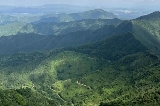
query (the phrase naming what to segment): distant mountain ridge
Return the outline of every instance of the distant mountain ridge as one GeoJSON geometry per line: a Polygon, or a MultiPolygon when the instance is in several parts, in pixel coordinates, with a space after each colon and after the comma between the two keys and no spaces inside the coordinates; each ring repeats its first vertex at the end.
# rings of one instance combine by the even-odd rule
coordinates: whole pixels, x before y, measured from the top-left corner
{"type": "MultiPolygon", "coordinates": [[[[105,11],[101,9],[94,9],[96,10],[92,10],[83,12],[67,14],[66,13],[58,14],[53,13],[48,15],[37,14],[36,16],[28,14],[26,17],[24,14],[20,15],[22,14],[15,15],[17,14],[9,15],[1,15],[0,30],[3,30],[0,32],[0,36],[4,36],[15,35],[19,32],[22,33],[36,33],[44,35],[48,35],[52,34],[56,35],[61,34],[65,34],[69,32],[73,32],[83,30],[93,29],[97,29],[107,24],[117,24],[123,21],[119,19],[118,18],[118,17],[112,13],[105,11]],[[6,19],[7,21],[4,20],[6,19]]],[[[21,7],[17,7],[17,8],[21,8],[21,7]]],[[[27,8],[26,7],[23,7],[23,8],[27,8]]],[[[28,8],[30,8],[31,7],[27,7],[28,8]]]]}
{"type": "Polygon", "coordinates": [[[51,22],[38,23],[28,24],[24,26],[24,27],[19,30],[20,33],[36,33],[44,35],[57,35],[66,34],[72,32],[87,30],[95,30],[100,28],[104,26],[105,25],[117,25],[123,21],[124,20],[116,19],[82,19],[84,20],[80,20],[68,22],[63,22],[59,23],[51,22]]]}
{"type": "MultiPolygon", "coordinates": [[[[151,51],[155,53],[159,54],[160,48],[160,43],[159,36],[160,36],[158,32],[160,27],[160,24],[156,24],[153,19],[147,22],[144,18],[143,20],[136,19],[134,20],[128,20],[123,22],[118,25],[114,25],[114,23],[110,22],[113,24],[104,26],[98,29],[93,30],[89,29],[83,30],[77,30],[74,32],[68,33],[56,36],[38,36],[38,34],[22,34],[24,36],[16,35],[18,36],[4,37],[0,39],[1,51],[0,49],[1,53],[13,53],[22,51],[27,52],[32,52],[38,50],[42,51],[45,50],[49,50],[59,48],[67,47],[75,45],[75,46],[79,46],[84,44],[93,43],[107,38],[108,37],[115,35],[122,35],[127,33],[131,33],[132,36],[139,42],[151,51]],[[24,41],[25,40],[25,44],[20,41],[24,41]],[[26,39],[27,36],[27,40],[24,39],[26,39]],[[4,39],[4,38],[5,38],[5,42],[4,39]]],[[[73,28],[77,28],[76,27],[77,24],[75,24],[73,28]]],[[[74,24],[71,21],[71,26],[74,24]]],[[[155,19],[159,20],[159,17],[155,19]]],[[[68,30],[72,30],[72,28],[70,29],[66,29],[68,30]]],[[[79,27],[76,29],[80,29],[80,27],[79,27]]],[[[97,22],[95,21],[93,20],[93,22],[97,22]]],[[[39,29],[43,29],[43,27],[39,29]]],[[[67,26],[67,23],[63,23],[66,24],[67,26]]],[[[92,19],[91,22],[92,24],[92,19]]]]}
{"type": "Polygon", "coordinates": [[[78,12],[87,10],[91,9],[91,8],[84,6],[78,6],[63,4],[45,4],[47,5],[37,6],[9,6],[1,5],[0,10],[1,8],[0,13],[18,13],[16,14],[22,13],[37,14],[41,13],[46,14],[57,12],[62,13],[67,13],[78,12]]]}
{"type": "Polygon", "coordinates": [[[38,21],[37,22],[37,23],[42,22],[66,22],[78,20],[87,19],[111,19],[118,18],[117,16],[112,13],[105,11],[101,9],[96,9],[92,10],[83,12],[76,13],[66,14],[58,14],[52,17],[44,18],[43,18],[38,21]]]}
{"type": "Polygon", "coordinates": [[[48,22],[40,23],[32,23],[14,22],[2,25],[0,25],[1,33],[0,31],[0,36],[5,36],[16,35],[18,33],[34,33],[44,35],[53,35],[66,34],[72,32],[80,31],[85,30],[95,30],[104,26],[105,25],[116,25],[122,22],[124,20],[116,19],[85,19],[87,20],[82,20],[69,22],[65,22],[59,23],[54,22],[46,23],[48,22]],[[11,30],[8,30],[9,29],[11,30]]]}
{"type": "Polygon", "coordinates": [[[21,34],[10,36],[6,36],[0,37],[0,54],[10,54],[23,51],[24,52],[28,52],[41,51],[54,49],[66,47],[72,46],[76,46],[94,42],[97,41],[99,41],[109,36],[114,32],[112,31],[116,28],[112,25],[106,25],[101,29],[93,30],[89,30],[73,32],[67,34],[61,35],[49,35],[51,36],[44,35],[40,35],[32,33],[26,34],[21,34]]]}

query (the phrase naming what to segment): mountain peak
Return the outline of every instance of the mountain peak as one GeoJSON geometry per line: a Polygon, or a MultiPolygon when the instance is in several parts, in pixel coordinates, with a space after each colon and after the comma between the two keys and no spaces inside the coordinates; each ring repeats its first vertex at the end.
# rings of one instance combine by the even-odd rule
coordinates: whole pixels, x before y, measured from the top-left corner
{"type": "Polygon", "coordinates": [[[93,17],[94,17],[94,19],[100,18],[103,19],[109,19],[118,18],[116,15],[110,12],[106,11],[102,9],[92,9],[94,10],[90,10],[88,11],[82,12],[82,14],[89,15],[93,17]]]}
{"type": "MultiPolygon", "coordinates": [[[[94,10],[85,11],[88,12],[93,12],[106,13],[111,13],[109,12],[108,12],[102,9],[92,9],[94,10]]],[[[112,14],[113,14],[113,13],[112,12],[112,14]]]]}
{"type": "Polygon", "coordinates": [[[94,9],[89,11],[98,11],[107,12],[105,10],[101,9],[94,9]]]}
{"type": "Polygon", "coordinates": [[[144,19],[149,20],[155,18],[153,19],[158,18],[160,18],[160,11],[156,11],[147,15],[142,16],[136,19],[144,19]]]}

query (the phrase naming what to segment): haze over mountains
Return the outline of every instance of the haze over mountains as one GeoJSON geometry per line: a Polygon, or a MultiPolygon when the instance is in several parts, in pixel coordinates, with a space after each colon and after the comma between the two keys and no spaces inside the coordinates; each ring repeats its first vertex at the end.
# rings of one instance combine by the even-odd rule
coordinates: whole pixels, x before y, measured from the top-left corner
{"type": "Polygon", "coordinates": [[[2,6],[1,5],[1,9],[0,13],[4,14],[9,13],[29,13],[33,14],[42,13],[71,13],[76,12],[85,11],[91,8],[83,6],[82,7],[80,6],[69,5],[63,4],[45,4],[47,5],[39,6],[4,6],[6,5],[2,6]]]}
{"type": "MultiPolygon", "coordinates": [[[[86,29],[96,29],[101,27],[106,24],[110,24],[120,22],[120,20],[104,20],[107,19],[113,19],[118,17],[112,13],[99,9],[94,9],[96,10],[92,10],[84,12],[79,13],[65,14],[61,14],[53,16],[49,16],[47,15],[38,17],[42,19],[40,19],[38,20],[37,16],[33,17],[33,16],[26,18],[27,19],[23,21],[21,20],[24,16],[17,19],[19,20],[14,20],[15,18],[14,16],[12,17],[9,16],[9,18],[8,22],[2,21],[4,23],[0,25],[0,29],[3,30],[0,32],[0,36],[15,35],[19,32],[24,33],[36,33],[45,35],[52,34],[65,34],[67,30],[67,32],[69,32],[68,29],[69,27],[71,30],[71,26],[73,31],[69,31],[71,32],[78,31],[86,29]],[[98,20],[91,20],[93,19],[100,19],[98,20]],[[32,23],[28,22],[30,19],[32,23]],[[80,20],[81,21],[76,21],[76,20],[80,20]],[[65,23],[66,22],[71,22],[69,23],[65,23]],[[64,23],[60,23],[60,22],[64,22],[64,23]],[[12,19],[13,17],[13,21],[12,19]],[[32,22],[33,21],[35,22],[32,22]],[[94,21],[96,22],[93,22],[94,21]]],[[[5,18],[3,15],[2,17],[3,21],[5,18]]],[[[8,17],[7,15],[6,17],[8,17]]]]}
{"type": "MultiPolygon", "coordinates": [[[[127,8],[119,7],[111,8],[108,6],[99,7],[95,6],[78,6],[63,4],[45,4],[47,5],[37,6],[9,6],[1,5],[0,8],[0,14],[7,16],[10,15],[15,17],[17,21],[21,19],[22,22],[22,17],[26,19],[23,20],[27,19],[28,15],[33,16],[36,18],[36,16],[40,16],[48,14],[52,15],[63,14],[63,13],[68,14],[82,12],[97,9],[102,9],[115,14],[120,18],[125,19],[133,19],[135,18],[151,12],[155,11],[153,8],[153,10],[149,8],[148,9],[138,8],[127,8]],[[19,17],[20,19],[17,18],[19,17]]],[[[29,21],[33,21],[35,20],[31,20],[29,21]]],[[[31,18],[30,16],[29,18],[31,18]]],[[[12,17],[11,19],[13,19],[12,17]]]]}
{"type": "MultiPolygon", "coordinates": [[[[99,9],[90,10],[90,11],[60,14],[35,15],[35,16],[29,14],[25,16],[28,21],[21,20],[24,15],[20,18],[16,18],[14,16],[5,20],[2,16],[4,23],[0,25],[0,74],[0,105],[3,106],[61,106],[133,106],[160,106],[160,29],[160,12],[157,11],[131,20],[118,19],[119,17],[112,13],[99,9]]],[[[48,5],[43,8],[60,8],[57,6],[53,7],[53,5],[48,5]]],[[[2,11],[9,11],[8,7],[2,11]]],[[[74,8],[80,10],[77,6],[74,8]]],[[[16,11],[21,11],[18,8],[16,11]]],[[[64,8],[70,8],[64,6],[64,8]]],[[[30,9],[26,9],[28,12],[30,9]]]]}

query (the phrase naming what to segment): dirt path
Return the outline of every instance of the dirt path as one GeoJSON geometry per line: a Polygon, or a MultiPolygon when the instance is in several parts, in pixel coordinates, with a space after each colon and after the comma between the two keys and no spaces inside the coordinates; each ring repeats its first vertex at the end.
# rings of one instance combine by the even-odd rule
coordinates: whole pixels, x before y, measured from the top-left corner
{"type": "Polygon", "coordinates": [[[82,86],[89,88],[91,91],[92,89],[90,86],[83,84],[78,81],[76,83],[82,86]]]}
{"type": "Polygon", "coordinates": [[[57,92],[57,96],[63,101],[66,102],[68,101],[65,101],[57,92]]]}
{"type": "MultiPolygon", "coordinates": [[[[57,96],[64,102],[68,102],[66,101],[57,93],[57,96]]],[[[56,90],[55,90],[50,87],[51,90],[55,92],[57,92],[56,90]]]]}

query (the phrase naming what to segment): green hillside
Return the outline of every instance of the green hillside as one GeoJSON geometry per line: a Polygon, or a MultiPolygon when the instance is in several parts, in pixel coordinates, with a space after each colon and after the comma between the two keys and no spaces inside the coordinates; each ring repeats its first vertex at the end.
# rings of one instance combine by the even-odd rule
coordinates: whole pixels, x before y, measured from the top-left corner
{"type": "Polygon", "coordinates": [[[4,36],[15,35],[19,33],[34,33],[44,35],[59,35],[66,34],[72,32],[88,30],[95,30],[100,28],[106,25],[117,25],[122,22],[122,20],[116,19],[89,19],[85,20],[75,21],[69,22],[57,23],[53,22],[49,23],[32,23],[16,22],[12,22],[0,25],[0,31],[1,29],[0,36],[4,36]]]}
{"type": "Polygon", "coordinates": [[[89,54],[89,55],[94,56],[112,61],[116,61],[125,56],[128,55],[143,51],[147,50],[147,48],[143,45],[136,39],[135,38],[133,34],[131,33],[124,33],[126,34],[118,35],[113,35],[105,40],[103,41],[101,41],[91,45],[89,44],[90,45],[85,45],[77,48],[76,51],[89,54]]]}
{"type": "MultiPolygon", "coordinates": [[[[147,18],[134,19],[136,20],[125,21],[117,25],[106,25],[98,29],[92,30],[78,31],[58,36],[50,35],[50,36],[34,34],[21,34],[13,36],[4,36],[0,38],[1,53],[0,58],[0,105],[5,106],[13,105],[14,106],[65,106],[160,106],[160,71],[159,42],[158,33],[156,36],[149,30],[150,26],[145,27],[144,25],[147,18]],[[139,25],[139,20],[143,23],[139,25]]],[[[153,17],[151,14],[146,17],[153,17]]],[[[151,30],[156,32],[159,29],[151,30]]],[[[157,25],[152,24],[154,28],[157,25]]]]}
{"type": "Polygon", "coordinates": [[[144,45],[150,49],[152,49],[152,51],[157,52],[157,55],[160,51],[160,37],[159,39],[160,35],[159,29],[160,27],[160,12],[154,12],[147,15],[143,16],[142,16],[138,18],[131,21],[132,23],[133,28],[132,31],[135,35],[138,40],[141,41],[144,45]]]}
{"type": "Polygon", "coordinates": [[[117,19],[87,19],[85,20],[84,20],[68,22],[57,23],[53,22],[47,23],[49,22],[45,23],[29,24],[28,24],[22,28],[19,32],[24,33],[36,33],[44,35],[59,35],[66,34],[70,32],[73,32],[87,30],[95,30],[100,28],[106,25],[117,25],[122,22],[124,21],[117,19]]]}
{"type": "Polygon", "coordinates": [[[77,20],[90,19],[111,19],[118,18],[117,16],[110,12],[105,11],[101,9],[93,9],[95,10],[91,10],[77,13],[65,14],[65,13],[53,15],[52,14],[50,15],[43,16],[45,17],[43,18],[38,21],[37,22],[37,23],[41,22],[39,23],[44,22],[68,22],[77,20]]]}
{"type": "MultiPolygon", "coordinates": [[[[33,24],[29,24],[23,27],[21,30],[22,33],[30,33],[28,34],[17,34],[16,36],[8,37],[1,37],[0,40],[1,49],[0,53],[2,54],[7,53],[13,53],[22,51],[27,52],[32,52],[38,50],[42,51],[47,50],[72,46],[74,45],[75,46],[92,43],[96,41],[99,41],[113,35],[124,35],[127,33],[132,33],[136,39],[153,52],[159,54],[160,48],[160,44],[158,36],[158,32],[157,35],[152,34],[149,29],[151,26],[146,27],[147,22],[145,22],[145,18],[140,19],[139,18],[134,20],[122,21],[118,19],[104,20],[100,19],[96,20],[90,20],[92,19],[87,20],[83,20],[70,22],[62,23],[47,23],[33,24]],[[139,19],[142,23],[140,25],[139,19]],[[44,36],[46,35],[50,34],[49,35],[51,36],[44,36]],[[34,33],[39,33],[37,34],[32,34],[34,33]],[[43,35],[38,35],[40,34],[45,34],[43,35]],[[51,35],[54,34],[56,35],[51,35]],[[19,36],[22,35],[24,36],[19,36]]],[[[152,26],[158,29],[156,29],[152,30],[155,32],[159,31],[157,25],[153,24],[152,26]]],[[[146,16],[151,17],[153,13],[146,16]]],[[[157,17],[153,19],[159,20],[159,18],[157,17]]]]}
{"type": "Polygon", "coordinates": [[[112,34],[115,28],[115,26],[113,25],[107,25],[99,29],[92,31],[93,30],[79,31],[70,33],[63,35],[49,35],[51,36],[35,34],[34,33],[24,34],[19,33],[19,34],[12,36],[4,36],[0,38],[0,46],[1,46],[0,50],[0,54],[10,54],[18,52],[27,52],[42,51],[49,50],[66,47],[73,46],[79,46],[85,44],[92,43],[96,41],[99,41],[106,38],[112,34]]]}
{"type": "MultiPolygon", "coordinates": [[[[56,105],[60,104],[64,106],[76,105],[77,106],[94,106],[103,105],[102,102],[108,105],[116,104],[129,105],[138,105],[141,103],[142,106],[147,106],[146,104],[156,105],[158,106],[159,102],[159,65],[160,67],[159,57],[149,52],[147,48],[141,43],[136,39],[132,33],[127,33],[124,35],[118,35],[112,36],[103,41],[98,42],[94,44],[83,46],[76,48],[71,48],[59,50],[44,52],[37,52],[28,54],[26,53],[19,53],[11,55],[5,56],[1,56],[0,61],[1,81],[1,89],[14,89],[29,88],[41,95],[46,99],[46,103],[50,103],[49,100],[52,100],[56,105]]],[[[23,93],[23,89],[21,94],[18,93],[24,101],[26,104],[28,100],[23,93]]],[[[43,102],[41,106],[46,106],[43,102]]],[[[31,94],[31,98],[34,97],[34,93],[33,96],[31,94]]],[[[40,98],[37,100],[42,100],[40,98]]]]}
{"type": "Polygon", "coordinates": [[[105,25],[113,25],[118,24],[123,21],[116,18],[118,17],[112,13],[99,9],[94,9],[96,10],[92,10],[78,13],[64,14],[58,14],[56,15],[55,13],[51,14],[19,14],[21,13],[13,14],[0,14],[0,27],[1,33],[0,31],[0,36],[4,36],[15,35],[20,32],[23,33],[33,33],[45,35],[50,35],[50,34],[54,35],[65,34],[70,32],[74,32],[78,31],[87,30],[89,29],[94,30],[99,28],[105,25]]]}
{"type": "Polygon", "coordinates": [[[9,13],[11,14],[8,13],[4,14],[6,13],[1,13],[0,16],[0,24],[3,24],[13,22],[17,22],[17,21],[19,22],[23,22],[28,23],[36,21],[40,19],[42,19],[40,18],[44,15],[40,14],[31,14],[27,13],[29,14],[25,13],[27,14],[23,13],[9,13]]]}
{"type": "Polygon", "coordinates": [[[0,25],[0,31],[1,29],[0,33],[0,37],[3,36],[16,35],[17,33],[17,31],[18,33],[20,29],[21,30],[26,24],[27,23],[19,22],[13,22],[9,23],[0,25]]]}
{"type": "Polygon", "coordinates": [[[159,40],[160,38],[160,34],[159,30],[160,24],[160,12],[156,11],[158,12],[154,12],[148,15],[143,16],[138,18],[135,20],[133,20],[133,23],[142,27],[154,36],[158,38],[159,40]]]}
{"type": "Polygon", "coordinates": [[[0,90],[0,98],[1,100],[0,105],[3,106],[34,106],[32,105],[37,106],[56,106],[56,105],[58,106],[59,105],[56,101],[46,98],[34,91],[29,88],[20,88],[22,89],[13,90],[9,89],[11,90],[0,90]]]}

